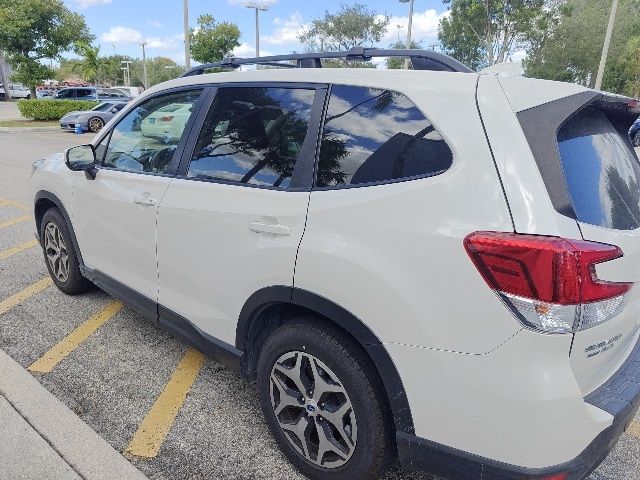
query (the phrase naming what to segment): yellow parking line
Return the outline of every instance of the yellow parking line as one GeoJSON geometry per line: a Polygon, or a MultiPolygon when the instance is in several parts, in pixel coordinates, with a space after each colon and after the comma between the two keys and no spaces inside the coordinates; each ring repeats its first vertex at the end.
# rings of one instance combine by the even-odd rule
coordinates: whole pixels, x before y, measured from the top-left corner
{"type": "Polygon", "coordinates": [[[0,251],[0,260],[2,260],[28,249],[39,245],[38,240],[33,240],[15,246],[11,248],[4,251],[0,251]]]}
{"type": "Polygon", "coordinates": [[[62,340],[54,346],[40,358],[28,367],[28,370],[32,372],[47,373],[52,371],[54,367],[68,356],[77,347],[107,321],[122,309],[122,303],[118,301],[111,301],[109,304],[85,321],[62,340]]]}
{"type": "Polygon", "coordinates": [[[6,227],[22,222],[29,220],[31,217],[27,215],[25,216],[16,217],[7,221],[0,223],[0,228],[6,227]]]}
{"type": "Polygon", "coordinates": [[[640,438],[640,422],[636,421],[632,421],[628,427],[626,431],[627,434],[634,437],[639,438],[640,438]]]}
{"type": "Polygon", "coordinates": [[[25,211],[29,211],[29,208],[24,204],[23,203],[8,199],[0,199],[0,206],[9,206],[25,211]]]}
{"type": "Polygon", "coordinates": [[[35,294],[45,289],[51,285],[52,281],[50,277],[46,277],[0,302],[0,315],[4,314],[30,297],[35,294]]]}
{"type": "Polygon", "coordinates": [[[125,452],[137,456],[151,458],[156,456],[172,426],[179,411],[183,404],[205,361],[204,355],[193,348],[189,348],[177,367],[171,378],[136,432],[125,452]]]}

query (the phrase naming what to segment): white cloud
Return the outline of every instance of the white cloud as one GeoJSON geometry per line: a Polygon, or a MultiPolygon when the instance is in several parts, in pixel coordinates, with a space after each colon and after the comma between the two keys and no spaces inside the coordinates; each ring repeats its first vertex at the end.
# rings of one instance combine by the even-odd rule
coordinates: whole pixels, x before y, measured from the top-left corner
{"type": "Polygon", "coordinates": [[[182,33],[164,37],[146,37],[140,32],[130,27],[118,26],[113,26],[108,31],[103,33],[100,37],[101,41],[119,44],[139,44],[146,41],[148,48],[164,50],[173,50],[183,45],[184,38],[184,34],[182,33]]]}
{"type": "MultiPolygon", "coordinates": [[[[255,57],[255,47],[246,43],[242,43],[240,46],[235,48],[232,53],[233,56],[242,58],[245,57],[255,57]]],[[[260,53],[262,57],[263,56],[270,56],[274,54],[269,51],[261,49],[260,53]]]]}
{"type": "Polygon", "coordinates": [[[164,27],[163,26],[163,25],[160,21],[156,20],[149,20],[147,23],[152,26],[158,28],[164,27]]]}
{"type": "Polygon", "coordinates": [[[82,9],[97,5],[99,5],[110,4],[112,0],[74,0],[74,2],[78,7],[82,9]]]}
{"type": "Polygon", "coordinates": [[[285,19],[277,17],[272,21],[276,28],[271,35],[261,37],[261,41],[273,45],[289,45],[294,46],[299,44],[298,36],[305,29],[306,25],[304,24],[303,17],[298,11],[294,11],[289,18],[285,19]]]}
{"type": "Polygon", "coordinates": [[[228,0],[229,5],[239,5],[244,6],[245,4],[256,3],[259,5],[257,6],[262,6],[269,7],[277,3],[277,0],[242,0],[228,0]]]}
{"type": "MultiPolygon", "coordinates": [[[[444,18],[450,14],[447,10],[439,15],[435,9],[428,9],[423,12],[414,13],[412,25],[412,41],[420,42],[423,39],[428,38],[435,39],[437,36],[439,23],[444,18]]],[[[408,24],[408,16],[392,16],[386,30],[381,43],[386,45],[397,42],[398,35],[398,30],[397,25],[402,25],[400,32],[400,37],[401,41],[406,41],[408,24]]]]}

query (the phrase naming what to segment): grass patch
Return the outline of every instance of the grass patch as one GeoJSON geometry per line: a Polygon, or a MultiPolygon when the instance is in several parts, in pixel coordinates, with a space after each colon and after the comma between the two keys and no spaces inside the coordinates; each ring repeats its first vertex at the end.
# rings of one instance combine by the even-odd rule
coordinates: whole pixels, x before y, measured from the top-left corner
{"type": "Polygon", "coordinates": [[[0,127],[18,128],[25,127],[48,127],[59,126],[59,121],[45,121],[23,120],[4,120],[0,122],[0,127]]]}

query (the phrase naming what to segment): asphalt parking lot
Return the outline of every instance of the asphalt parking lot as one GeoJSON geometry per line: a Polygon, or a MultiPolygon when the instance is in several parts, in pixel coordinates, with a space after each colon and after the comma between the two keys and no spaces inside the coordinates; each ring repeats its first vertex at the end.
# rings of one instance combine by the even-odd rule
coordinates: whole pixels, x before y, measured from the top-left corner
{"type": "MultiPolygon", "coordinates": [[[[94,430],[151,479],[303,479],[284,458],[271,438],[262,417],[256,390],[252,384],[210,359],[205,359],[128,308],[121,307],[106,294],[98,290],[82,296],[68,297],[43,281],[47,274],[41,251],[34,243],[28,184],[32,161],[48,153],[90,140],[90,135],[75,135],[55,130],[44,132],[0,132],[0,324],[0,348],[25,368],[30,367],[37,380],[71,409],[94,430]]],[[[590,476],[592,480],[640,479],[640,423],[635,423],[601,467],[590,476]]],[[[430,477],[394,468],[385,479],[426,479],[430,477]]]]}

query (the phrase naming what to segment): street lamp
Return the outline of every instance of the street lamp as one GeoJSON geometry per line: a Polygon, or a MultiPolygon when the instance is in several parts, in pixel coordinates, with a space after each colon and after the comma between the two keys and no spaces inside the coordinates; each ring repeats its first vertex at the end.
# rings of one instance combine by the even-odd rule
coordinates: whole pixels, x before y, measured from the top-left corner
{"type": "Polygon", "coordinates": [[[601,89],[610,43],[612,34],[618,5],[618,0],[613,0],[607,29],[606,32],[603,49],[600,62],[595,84],[595,90],[600,90],[601,89]]]}
{"type": "Polygon", "coordinates": [[[120,63],[125,65],[126,66],[122,69],[125,70],[125,86],[130,86],[130,71],[129,64],[133,62],[127,60],[125,61],[121,61],[120,63]]]}
{"type": "Polygon", "coordinates": [[[400,24],[398,24],[396,25],[397,31],[397,43],[400,44],[400,31],[404,26],[400,24]]]}
{"type": "Polygon", "coordinates": [[[183,0],[183,12],[184,34],[185,62],[185,67],[186,71],[190,70],[190,36],[189,21],[188,4],[188,0],[183,0]]]}
{"type": "Polygon", "coordinates": [[[144,42],[140,43],[140,44],[142,48],[143,62],[143,85],[146,90],[148,88],[147,75],[146,56],[145,51],[145,47],[147,44],[147,42],[144,42]]]}
{"type": "MultiPolygon", "coordinates": [[[[406,48],[408,49],[411,48],[412,19],[413,15],[414,0],[398,0],[402,3],[409,3],[409,14],[408,25],[407,44],[406,48]]],[[[404,67],[405,69],[409,69],[409,58],[405,58],[404,67]]]]}
{"type": "Polygon", "coordinates": [[[256,57],[260,57],[259,48],[259,11],[267,11],[268,9],[265,4],[259,4],[256,2],[248,2],[243,5],[244,7],[255,9],[256,36],[256,57]]]}

